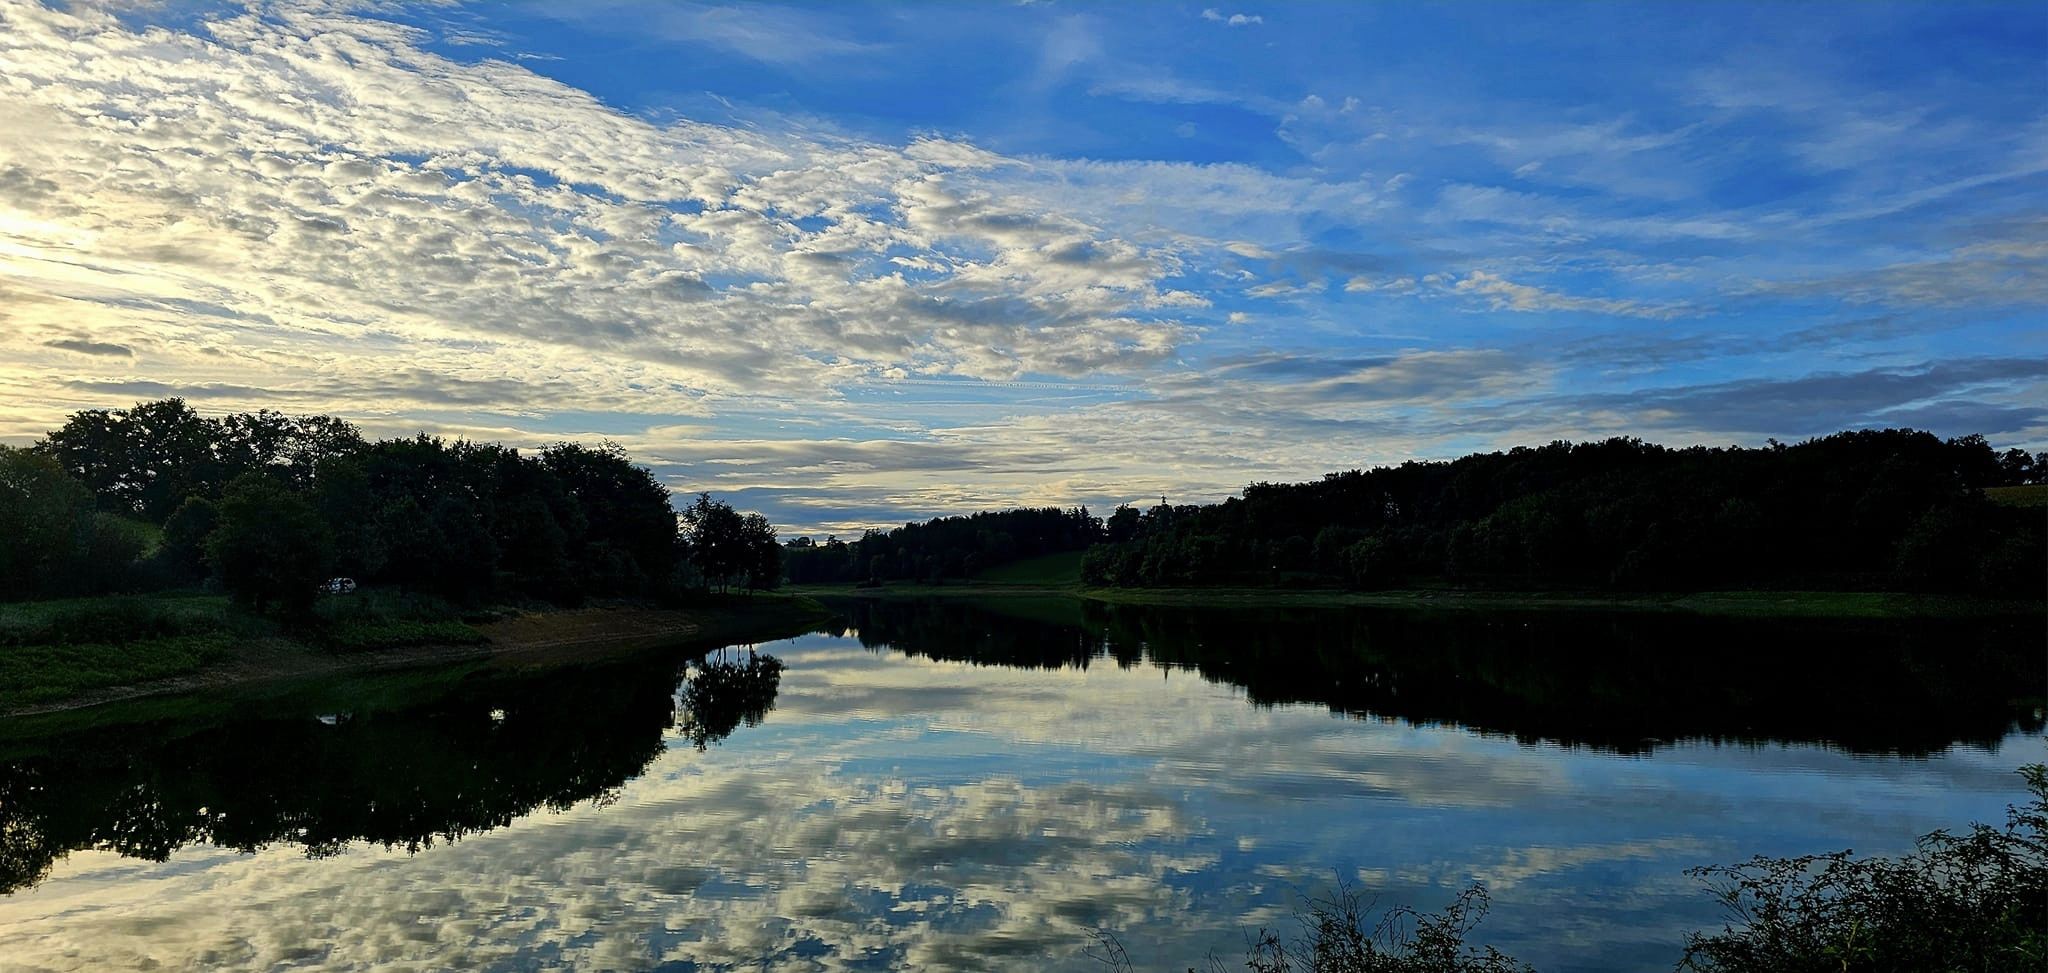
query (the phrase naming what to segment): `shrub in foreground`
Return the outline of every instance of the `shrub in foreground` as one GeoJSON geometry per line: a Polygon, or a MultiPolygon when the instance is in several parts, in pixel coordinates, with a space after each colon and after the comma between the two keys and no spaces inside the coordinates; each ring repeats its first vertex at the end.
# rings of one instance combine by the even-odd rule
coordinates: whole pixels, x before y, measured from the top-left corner
{"type": "Polygon", "coordinates": [[[1690,936],[1680,968],[1699,971],[1761,973],[1801,971],[2037,971],[2048,968],[2048,766],[2032,765],[2021,769],[2034,798],[2026,805],[2009,807],[2005,828],[1975,823],[1963,835],[1940,830],[1921,838],[1916,852],[1896,858],[1856,858],[1849,852],[1789,858],[1758,857],[1742,864],[1694,869],[1689,873],[1711,882],[1731,918],[1721,933],[1690,936]]]}

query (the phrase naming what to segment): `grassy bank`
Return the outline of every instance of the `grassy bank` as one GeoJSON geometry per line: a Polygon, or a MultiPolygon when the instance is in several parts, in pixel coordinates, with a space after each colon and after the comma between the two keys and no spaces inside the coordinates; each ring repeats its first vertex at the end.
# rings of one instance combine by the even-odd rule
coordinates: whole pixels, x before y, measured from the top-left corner
{"type": "Polygon", "coordinates": [[[101,687],[166,678],[190,672],[231,657],[239,648],[279,640],[276,624],[232,610],[224,597],[197,595],[162,595],[70,599],[0,605],[0,711],[61,700],[101,687]]]}
{"type": "Polygon", "coordinates": [[[189,593],[91,598],[0,604],[0,715],[71,708],[120,699],[290,678],[449,662],[513,652],[570,656],[652,647],[688,639],[733,642],[786,636],[827,616],[817,603],[787,595],[721,598],[682,608],[619,605],[563,611],[521,605],[464,611],[435,599],[381,590],[322,601],[311,618],[291,625],[237,609],[221,596],[189,593]]]}
{"type": "Polygon", "coordinates": [[[1620,594],[1560,592],[1515,592],[1448,589],[1410,589],[1362,592],[1327,589],[1199,588],[1090,588],[1078,584],[1004,584],[982,580],[934,585],[901,582],[876,587],[810,586],[792,590],[816,596],[867,598],[999,598],[1062,596],[1122,604],[1201,607],[1366,607],[1455,610],[1517,610],[1540,609],[1686,613],[1722,617],[1879,619],[1896,618],[1973,618],[2040,615],[2041,604],[1957,596],[1875,592],[1754,591],[1620,594]]]}
{"type": "MultiPolygon", "coordinates": [[[[1363,607],[1459,610],[1520,610],[1539,609],[1686,613],[1717,617],[1878,619],[2011,617],[2043,614],[2044,606],[2038,602],[1897,592],[1736,590],[1681,593],[1634,593],[1484,590],[1422,587],[1372,591],[1313,588],[1204,587],[1200,588],[1101,588],[1081,584],[1079,551],[1022,560],[983,571],[975,579],[934,585],[901,580],[877,586],[829,585],[799,586],[791,591],[818,596],[886,599],[1064,597],[1121,604],[1202,607],[1363,607]]],[[[2021,487],[2014,491],[2037,491],[2048,498],[2048,488],[2021,487]]]]}

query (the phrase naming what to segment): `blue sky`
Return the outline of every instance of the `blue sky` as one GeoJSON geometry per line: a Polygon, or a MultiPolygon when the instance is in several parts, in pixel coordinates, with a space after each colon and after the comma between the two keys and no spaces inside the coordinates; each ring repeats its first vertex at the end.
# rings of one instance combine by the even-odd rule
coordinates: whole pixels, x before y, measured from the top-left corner
{"type": "Polygon", "coordinates": [[[680,491],[708,488],[765,511],[786,530],[828,531],[1005,504],[1218,498],[1249,482],[1531,442],[1628,434],[1675,444],[1793,439],[1856,426],[1912,425],[2036,449],[2048,446],[2048,21],[2034,5],[1318,4],[453,4],[419,8],[339,2],[55,7],[9,0],[0,14],[0,437],[32,438],[71,410],[181,393],[205,410],[335,411],[381,434],[427,430],[523,443],[606,436],[629,447],[680,491]]]}

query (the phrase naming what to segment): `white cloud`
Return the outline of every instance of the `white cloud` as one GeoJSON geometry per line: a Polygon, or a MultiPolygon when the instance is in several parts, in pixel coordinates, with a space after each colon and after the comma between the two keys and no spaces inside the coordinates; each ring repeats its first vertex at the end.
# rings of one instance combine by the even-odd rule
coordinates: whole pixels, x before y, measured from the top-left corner
{"type": "Polygon", "coordinates": [[[0,387],[47,388],[55,376],[109,383],[144,375],[170,389],[230,385],[265,391],[326,389],[336,409],[432,403],[435,383],[473,372],[506,384],[498,408],[551,407],[676,414],[700,411],[705,395],[828,395],[848,378],[887,370],[991,377],[1129,369],[1167,354],[1190,333],[1170,312],[1201,305],[1157,286],[1178,268],[1176,256],[1065,214],[1047,201],[1000,193],[983,183],[987,172],[1015,164],[967,145],[926,138],[902,147],[773,136],[686,121],[660,127],[615,111],[584,94],[505,62],[455,63],[417,49],[420,32],[291,5],[211,23],[208,38],[156,28],[134,32],[105,12],[11,4],[0,46],[8,92],[0,128],[0,177],[15,187],[0,204],[0,279],[43,300],[9,309],[9,324],[38,351],[4,371],[0,387]],[[80,335],[137,350],[137,374],[49,358],[80,335]],[[418,394],[348,395],[364,375],[415,374],[418,394]]]}
{"type": "Polygon", "coordinates": [[[1263,17],[1259,15],[1251,15],[1240,13],[1234,13],[1226,15],[1214,8],[1207,8],[1202,11],[1200,16],[1205,20],[1222,23],[1230,27],[1240,27],[1263,23],[1263,17]]]}
{"type": "Polygon", "coordinates": [[[1521,312],[1553,312],[1586,313],[1657,319],[1667,319],[1696,313],[1680,304],[1660,304],[1628,299],[1587,297],[1572,295],[1514,282],[1488,272],[1475,270],[1450,285],[1451,292],[1482,298],[1491,309],[1521,312]]]}

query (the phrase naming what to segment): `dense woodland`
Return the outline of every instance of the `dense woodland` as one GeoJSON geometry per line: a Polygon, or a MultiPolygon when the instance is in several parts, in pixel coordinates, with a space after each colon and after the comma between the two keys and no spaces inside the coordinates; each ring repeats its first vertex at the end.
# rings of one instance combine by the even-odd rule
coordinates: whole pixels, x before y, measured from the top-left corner
{"type": "Polygon", "coordinates": [[[339,575],[465,601],[530,598],[571,605],[589,597],[656,597],[687,589],[967,579],[1015,560],[1083,550],[1082,580],[1101,586],[1469,587],[1652,590],[1763,587],[2039,594],[2048,557],[2048,528],[2039,512],[1988,500],[1986,488],[2048,482],[2048,457],[1909,430],[1851,431],[1790,446],[1673,449],[1630,439],[1569,443],[1331,474],[1307,484],[1254,484],[1222,504],[1117,508],[1106,520],[1079,508],[1028,508],[933,519],[847,540],[800,537],[778,547],[769,521],[701,495],[678,514],[665,487],[616,447],[560,444],[535,452],[424,436],[373,442],[340,418],[260,412],[209,418],[173,398],[121,410],[85,410],[29,449],[0,448],[0,595],[21,598],[216,585],[260,607],[304,608],[323,578],[339,575]]]}
{"type": "Polygon", "coordinates": [[[1849,431],[1793,445],[1674,449],[1625,438],[1537,447],[1338,473],[1302,484],[1255,484],[1220,505],[1119,508],[1105,526],[1106,542],[1087,552],[1082,576],[1090,584],[1132,586],[1307,584],[1379,588],[1422,582],[1509,588],[1672,590],[1754,587],[1921,590],[2039,595],[2048,554],[2042,511],[2004,506],[1985,497],[1984,488],[2042,482],[2048,475],[2048,456],[1996,451],[1979,436],[1943,440],[1923,431],[1849,431]]]}
{"type": "Polygon", "coordinates": [[[851,543],[830,536],[821,544],[805,536],[794,539],[784,547],[785,574],[793,584],[910,580],[933,582],[972,577],[989,568],[1026,558],[1084,549],[1102,539],[1102,523],[1083,507],[1066,509],[1049,507],[977,513],[908,524],[885,532],[870,529],[851,543]]]}
{"type": "Polygon", "coordinates": [[[1119,508],[1103,520],[1080,508],[1022,509],[929,520],[847,541],[796,538],[784,550],[786,576],[795,584],[970,579],[991,567],[1043,554],[1085,550],[1082,581],[1095,586],[1255,586],[1383,588],[1421,584],[1522,589],[1665,590],[1740,588],[1949,591],[2012,595],[2039,594],[2048,553],[2042,515],[1989,500],[1985,488],[2048,482],[2048,455],[1996,451],[1980,436],[1944,440],[1923,431],[1850,431],[1793,445],[1674,449],[1627,438],[1551,445],[1333,474],[1301,484],[1257,483],[1222,504],[1119,508]]]}
{"type": "Polygon", "coordinates": [[[0,451],[0,598],[42,597],[211,585],[220,587],[258,608],[304,609],[327,577],[342,576],[471,603],[487,599],[535,599],[569,605],[591,597],[658,597],[688,588],[773,587],[781,575],[773,530],[765,519],[702,496],[678,515],[667,489],[615,445],[558,444],[536,452],[425,436],[371,442],[343,419],[264,412],[202,417],[179,399],[168,399],[127,409],[82,411],[30,448],[0,451]]]}

